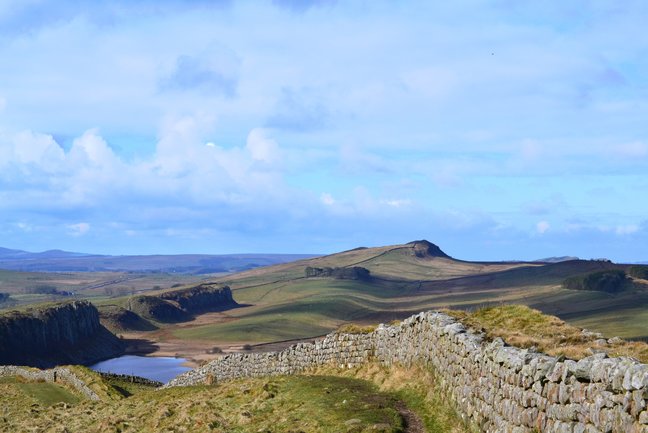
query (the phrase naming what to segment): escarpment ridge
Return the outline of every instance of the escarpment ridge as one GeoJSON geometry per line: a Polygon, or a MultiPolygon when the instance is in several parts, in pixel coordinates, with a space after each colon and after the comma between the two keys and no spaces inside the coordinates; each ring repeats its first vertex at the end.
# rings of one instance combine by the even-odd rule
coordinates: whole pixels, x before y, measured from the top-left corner
{"type": "Polygon", "coordinates": [[[199,313],[209,311],[215,311],[234,307],[239,305],[234,301],[230,287],[217,284],[204,283],[187,289],[177,290],[164,293],[158,296],[164,300],[176,302],[180,308],[189,313],[199,313]]]}
{"type": "Polygon", "coordinates": [[[221,284],[205,283],[194,287],[165,292],[157,295],[140,295],[131,297],[127,303],[127,309],[145,319],[163,323],[183,322],[191,319],[193,314],[198,314],[208,312],[219,311],[237,307],[238,303],[234,300],[230,288],[221,284]]]}
{"type": "Polygon", "coordinates": [[[122,341],[100,324],[98,311],[89,301],[73,301],[42,308],[31,308],[21,312],[13,311],[0,315],[0,364],[12,364],[42,367],[64,364],[87,364],[121,354],[126,346],[122,341]]]}
{"type": "Polygon", "coordinates": [[[436,312],[425,312],[413,316],[394,326],[380,325],[374,332],[363,334],[332,333],[313,343],[298,344],[280,352],[249,354],[231,354],[184,374],[169,382],[166,387],[206,384],[242,377],[254,377],[302,373],[320,366],[332,365],[344,368],[358,367],[369,362],[409,366],[416,364],[431,366],[438,376],[440,385],[452,398],[460,414],[482,431],[527,433],[538,432],[648,432],[648,411],[645,406],[648,395],[648,365],[641,364],[631,358],[608,358],[603,352],[575,361],[508,346],[499,337],[489,342],[482,333],[475,333],[450,316],[436,312]]]}

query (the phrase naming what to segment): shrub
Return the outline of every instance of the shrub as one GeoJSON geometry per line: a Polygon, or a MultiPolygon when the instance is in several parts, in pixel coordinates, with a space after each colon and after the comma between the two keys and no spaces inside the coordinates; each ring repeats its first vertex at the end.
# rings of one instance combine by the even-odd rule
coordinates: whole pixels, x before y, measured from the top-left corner
{"type": "Polygon", "coordinates": [[[35,286],[26,289],[27,293],[38,294],[57,294],[58,291],[56,286],[44,284],[35,286]]]}
{"type": "Polygon", "coordinates": [[[648,279],[648,266],[643,266],[637,265],[639,266],[633,266],[629,268],[628,274],[633,277],[635,278],[644,279],[648,279]]]}

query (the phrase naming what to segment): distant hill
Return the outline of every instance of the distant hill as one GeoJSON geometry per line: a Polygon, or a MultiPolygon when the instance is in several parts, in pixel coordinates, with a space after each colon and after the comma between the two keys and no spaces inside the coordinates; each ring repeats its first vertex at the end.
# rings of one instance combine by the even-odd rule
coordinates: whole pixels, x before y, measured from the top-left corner
{"type": "Polygon", "coordinates": [[[204,274],[242,271],[258,267],[284,263],[296,260],[315,257],[315,255],[299,254],[240,254],[218,255],[193,254],[175,255],[144,255],[122,256],[99,255],[53,250],[35,253],[19,250],[0,248],[0,269],[33,272],[87,272],[108,271],[131,272],[154,272],[196,274],[204,274]]]}
{"type": "Polygon", "coordinates": [[[59,250],[58,249],[35,253],[19,250],[9,249],[0,247],[0,260],[22,260],[45,259],[59,259],[83,257],[103,257],[100,256],[82,253],[70,252],[59,250]]]}
{"type": "Polygon", "coordinates": [[[170,330],[174,338],[201,341],[262,343],[321,335],[348,321],[371,324],[399,319],[426,309],[449,308],[471,310],[494,304],[521,303],[578,323],[586,323],[593,329],[630,337],[641,338],[648,334],[648,327],[638,320],[633,322],[633,329],[622,323],[627,317],[644,312],[648,302],[648,284],[634,282],[631,288],[611,295],[593,291],[564,289],[561,284],[567,278],[604,271],[626,271],[631,266],[599,260],[563,260],[535,262],[472,262],[450,257],[436,245],[423,239],[404,244],[353,249],[329,255],[245,271],[216,278],[212,282],[230,286],[235,301],[244,306],[236,310],[236,316],[226,320],[170,330]],[[597,319],[605,313],[605,321],[597,319]]]}

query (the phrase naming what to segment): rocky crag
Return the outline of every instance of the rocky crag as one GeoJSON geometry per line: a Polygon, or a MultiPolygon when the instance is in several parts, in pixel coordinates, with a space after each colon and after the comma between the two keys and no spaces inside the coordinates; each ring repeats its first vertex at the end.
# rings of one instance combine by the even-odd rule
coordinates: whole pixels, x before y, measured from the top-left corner
{"type": "Polygon", "coordinates": [[[234,301],[231,290],[228,286],[206,283],[187,289],[166,292],[158,296],[163,300],[175,302],[183,310],[191,314],[232,308],[239,305],[234,301]]]}
{"type": "Polygon", "coordinates": [[[12,364],[45,367],[63,364],[89,364],[104,359],[120,355],[124,352],[125,345],[122,341],[100,324],[98,311],[89,301],[74,301],[43,308],[33,308],[22,312],[14,311],[0,315],[0,364],[12,364]]]}
{"type": "Polygon", "coordinates": [[[425,312],[411,317],[396,326],[380,325],[375,331],[367,334],[349,334],[333,333],[311,344],[298,344],[280,352],[249,354],[231,354],[177,377],[165,386],[182,386],[217,382],[240,377],[252,377],[302,373],[319,366],[330,365],[352,368],[372,361],[388,365],[397,363],[405,366],[420,364],[432,367],[438,376],[440,384],[453,400],[463,417],[482,431],[522,433],[543,432],[576,433],[623,432],[648,433],[648,411],[645,406],[648,395],[648,366],[629,358],[607,358],[605,354],[598,354],[578,361],[568,360],[505,345],[501,339],[486,341],[483,335],[469,330],[450,316],[435,312],[425,312]]]}
{"type": "Polygon", "coordinates": [[[127,303],[127,308],[144,319],[162,323],[173,323],[191,320],[194,314],[230,309],[239,306],[234,300],[230,288],[222,285],[205,283],[191,288],[167,292],[157,295],[140,295],[131,297],[127,303]]]}
{"type": "Polygon", "coordinates": [[[441,250],[437,245],[430,242],[426,240],[419,240],[410,242],[406,245],[411,247],[414,255],[419,258],[431,258],[435,257],[446,258],[452,258],[441,250]]]}

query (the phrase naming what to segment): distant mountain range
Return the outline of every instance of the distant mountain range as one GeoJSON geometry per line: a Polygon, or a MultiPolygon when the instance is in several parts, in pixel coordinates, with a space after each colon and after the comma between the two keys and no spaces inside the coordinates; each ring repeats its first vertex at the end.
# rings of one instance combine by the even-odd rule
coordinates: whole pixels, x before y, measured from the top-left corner
{"type": "MultiPolygon", "coordinates": [[[[43,252],[35,253],[19,250],[8,249],[0,247],[0,260],[10,260],[33,259],[58,259],[65,258],[88,257],[93,255],[89,254],[70,252],[59,250],[48,250],[43,252]]],[[[97,257],[99,256],[95,255],[93,256],[97,257]]]]}
{"type": "Polygon", "coordinates": [[[135,272],[159,272],[170,273],[203,274],[241,271],[258,267],[289,262],[301,259],[315,257],[315,255],[301,254],[239,254],[217,255],[194,254],[172,255],[144,255],[122,256],[99,255],[53,250],[35,253],[19,250],[9,249],[0,247],[0,269],[35,272],[39,271],[50,272],[87,272],[110,271],[135,272]]]}

